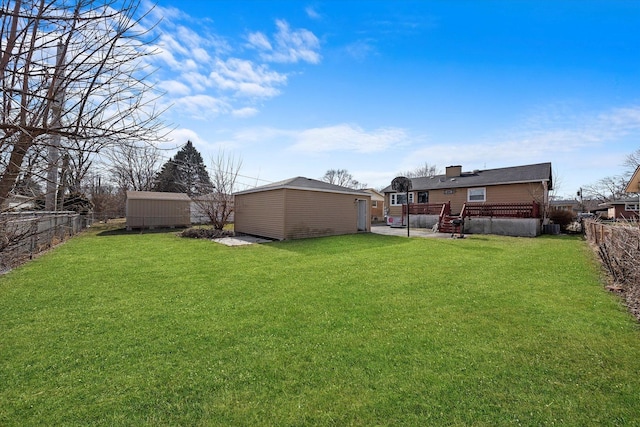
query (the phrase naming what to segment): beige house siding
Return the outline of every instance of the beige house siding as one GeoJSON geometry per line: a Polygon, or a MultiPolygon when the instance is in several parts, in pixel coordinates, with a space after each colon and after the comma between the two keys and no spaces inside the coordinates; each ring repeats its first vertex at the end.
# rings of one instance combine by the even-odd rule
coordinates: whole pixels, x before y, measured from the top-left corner
{"type": "MultiPolygon", "coordinates": [[[[528,203],[534,201],[545,204],[547,202],[544,198],[546,193],[544,188],[543,183],[522,183],[518,184],[508,184],[488,186],[483,186],[486,190],[486,203],[528,203]]],[[[436,204],[451,202],[451,211],[455,214],[460,213],[464,204],[467,203],[467,194],[468,188],[453,188],[447,189],[429,190],[429,203],[436,204]]],[[[385,202],[389,208],[389,216],[398,216],[402,215],[402,206],[391,206],[390,201],[390,195],[388,192],[385,196],[385,202]]],[[[413,198],[417,200],[417,192],[415,190],[413,198]]]]}
{"type": "Polygon", "coordinates": [[[126,226],[128,229],[137,228],[186,227],[190,225],[190,200],[186,194],[176,193],[132,192],[127,192],[126,213],[126,226]]]}
{"type": "Polygon", "coordinates": [[[372,200],[371,205],[371,214],[370,216],[372,221],[383,221],[384,219],[384,200],[372,200]],[[375,204],[376,206],[373,205],[375,204]]]}
{"type": "MultiPolygon", "coordinates": [[[[285,239],[295,239],[311,237],[357,233],[358,209],[357,199],[354,195],[325,192],[286,189],[286,204],[285,222],[286,226],[285,239]]],[[[366,231],[370,231],[370,215],[367,215],[366,231]]],[[[366,200],[369,205],[369,196],[364,194],[361,198],[366,200]]]]}
{"type": "Polygon", "coordinates": [[[385,202],[385,198],[383,194],[374,189],[366,189],[363,191],[371,195],[370,210],[371,222],[384,222],[385,202]]]}
{"type": "Polygon", "coordinates": [[[347,194],[336,192],[289,188],[235,194],[235,222],[234,227],[236,232],[260,236],[280,240],[285,240],[356,233],[358,232],[358,212],[360,201],[366,205],[363,231],[370,231],[371,224],[370,207],[370,196],[365,193],[361,195],[347,194]]]}
{"type": "Polygon", "coordinates": [[[236,232],[247,234],[257,235],[274,239],[281,240],[285,239],[285,231],[284,227],[285,221],[285,190],[275,190],[237,195],[235,197],[235,209],[234,228],[236,232]]]}

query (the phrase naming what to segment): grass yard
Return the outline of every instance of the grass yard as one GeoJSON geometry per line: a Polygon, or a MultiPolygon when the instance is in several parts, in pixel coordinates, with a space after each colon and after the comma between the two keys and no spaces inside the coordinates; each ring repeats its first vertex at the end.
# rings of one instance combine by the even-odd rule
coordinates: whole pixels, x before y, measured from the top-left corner
{"type": "Polygon", "coordinates": [[[156,425],[364,425],[638,425],[640,418],[640,333],[637,323],[599,281],[599,270],[585,243],[577,237],[542,237],[534,239],[475,236],[462,240],[408,238],[373,235],[355,235],[229,248],[207,241],[177,238],[175,232],[139,234],[92,230],[0,279],[0,425],[156,425]]]}

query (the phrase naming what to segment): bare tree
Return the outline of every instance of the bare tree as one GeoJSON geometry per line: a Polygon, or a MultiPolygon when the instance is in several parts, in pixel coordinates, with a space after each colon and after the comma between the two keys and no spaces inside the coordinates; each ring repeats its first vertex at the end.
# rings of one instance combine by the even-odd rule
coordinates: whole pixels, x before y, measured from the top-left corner
{"type": "Polygon", "coordinates": [[[214,187],[212,193],[199,196],[195,196],[193,200],[200,211],[209,218],[210,222],[216,230],[222,230],[228,222],[234,210],[234,205],[233,194],[236,189],[236,181],[242,165],[242,160],[226,154],[221,151],[216,158],[212,159],[211,177],[214,187]]]}
{"type": "Polygon", "coordinates": [[[321,179],[323,181],[336,185],[349,188],[358,189],[363,189],[367,187],[367,183],[362,183],[353,178],[353,176],[345,169],[329,169],[321,179]]]}
{"type": "Polygon", "coordinates": [[[160,169],[162,158],[160,151],[155,145],[143,143],[138,144],[124,145],[112,148],[107,151],[107,156],[109,163],[107,167],[113,181],[121,190],[148,191],[152,189],[154,182],[154,178],[160,169]]]}
{"type": "Polygon", "coordinates": [[[631,176],[640,165],[640,149],[638,149],[627,156],[623,165],[627,168],[627,172],[624,176],[631,176]]]}
{"type": "Polygon", "coordinates": [[[164,127],[154,104],[159,95],[148,81],[149,72],[145,59],[151,53],[149,31],[139,23],[147,15],[139,9],[139,0],[3,0],[0,6],[0,109],[0,160],[5,168],[0,175],[0,204],[5,201],[21,173],[25,157],[30,150],[40,151],[44,147],[59,145],[61,151],[98,153],[104,147],[158,139],[164,127]]]}
{"type": "Polygon", "coordinates": [[[628,180],[623,176],[615,176],[611,177],[606,177],[599,180],[596,183],[582,187],[582,196],[587,198],[596,200],[602,203],[619,199],[625,197],[625,191],[628,180]]]}
{"type": "Polygon", "coordinates": [[[434,165],[429,165],[426,161],[423,165],[411,170],[404,172],[398,173],[397,176],[404,176],[408,178],[426,177],[430,177],[435,176],[438,172],[438,168],[434,165]]]}

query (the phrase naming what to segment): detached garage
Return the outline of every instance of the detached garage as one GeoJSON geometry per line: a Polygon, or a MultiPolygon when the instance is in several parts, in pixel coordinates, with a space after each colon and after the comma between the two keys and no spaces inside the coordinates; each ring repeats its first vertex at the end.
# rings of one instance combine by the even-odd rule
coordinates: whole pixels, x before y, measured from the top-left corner
{"type": "Polygon", "coordinates": [[[128,230],[135,228],[187,227],[191,225],[190,216],[190,205],[191,201],[187,194],[183,193],[158,192],[140,191],[127,191],[126,210],[126,226],[128,230]]]}
{"type": "Polygon", "coordinates": [[[298,177],[236,193],[235,194],[235,209],[234,228],[237,233],[254,235],[279,240],[285,240],[358,233],[370,231],[371,222],[369,210],[371,195],[363,191],[355,190],[304,177],[298,177]]]}

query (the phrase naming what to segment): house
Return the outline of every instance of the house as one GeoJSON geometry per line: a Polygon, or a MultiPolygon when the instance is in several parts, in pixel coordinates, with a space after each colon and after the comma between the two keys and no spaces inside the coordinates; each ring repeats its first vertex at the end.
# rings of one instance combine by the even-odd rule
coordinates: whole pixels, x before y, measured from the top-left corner
{"type": "Polygon", "coordinates": [[[566,211],[570,212],[575,215],[583,210],[580,201],[573,199],[552,199],[549,203],[549,209],[552,211],[566,211]]]}
{"type": "Polygon", "coordinates": [[[384,203],[385,199],[383,194],[372,188],[364,189],[363,191],[370,194],[371,196],[370,214],[372,223],[384,221],[384,209],[385,205],[384,203]]]}
{"type": "Polygon", "coordinates": [[[639,220],[639,201],[638,197],[630,197],[600,204],[600,206],[607,209],[607,219],[626,220],[639,220]]]}
{"type": "Polygon", "coordinates": [[[259,236],[277,240],[285,240],[356,233],[370,231],[371,219],[369,212],[371,200],[370,194],[360,190],[355,190],[304,177],[296,177],[282,181],[235,193],[235,207],[234,230],[239,233],[259,236]]]}
{"type": "Polygon", "coordinates": [[[139,191],[127,191],[126,210],[126,226],[128,230],[135,228],[151,228],[178,227],[187,227],[191,225],[190,214],[190,208],[191,200],[187,194],[183,193],[139,191]]]}
{"type": "MultiPolygon", "coordinates": [[[[494,230],[493,234],[526,235],[537,235],[540,224],[549,201],[549,194],[553,184],[551,163],[541,163],[521,166],[463,172],[462,166],[448,166],[444,175],[411,178],[412,187],[408,193],[398,193],[389,186],[383,190],[388,208],[387,224],[404,223],[407,210],[407,196],[409,203],[409,213],[418,214],[416,220],[426,216],[428,221],[417,225],[429,227],[437,223],[442,231],[453,217],[522,218],[527,218],[529,224],[526,231],[507,231],[495,233],[496,222],[492,220],[488,229],[483,225],[483,230],[494,230]]],[[[511,227],[515,224],[512,220],[511,227]]]]}
{"type": "Polygon", "coordinates": [[[609,219],[624,220],[636,220],[640,219],[640,166],[638,166],[629,181],[625,189],[625,193],[629,193],[629,197],[601,204],[600,206],[607,208],[607,216],[609,219]]]}

